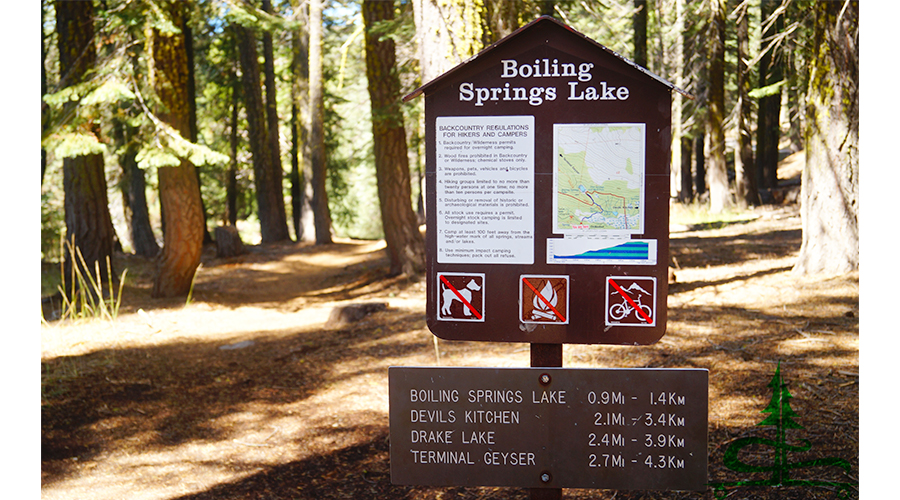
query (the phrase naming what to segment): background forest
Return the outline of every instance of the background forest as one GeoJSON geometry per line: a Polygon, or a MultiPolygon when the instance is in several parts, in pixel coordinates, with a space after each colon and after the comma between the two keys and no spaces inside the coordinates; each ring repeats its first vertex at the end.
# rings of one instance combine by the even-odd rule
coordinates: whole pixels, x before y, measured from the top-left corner
{"type": "MultiPolygon", "coordinates": [[[[810,166],[804,174],[804,213],[835,230],[816,232],[808,223],[798,269],[843,271],[858,266],[858,3],[850,2],[735,0],[608,0],[603,2],[516,0],[421,0],[386,2],[197,0],[189,2],[117,1],[42,3],[41,261],[79,262],[106,281],[114,270],[104,263],[115,249],[160,259],[155,295],[187,295],[202,244],[212,242],[214,234],[235,235],[248,244],[284,241],[330,242],[333,238],[386,239],[393,273],[420,273],[423,248],[416,226],[424,220],[421,193],[424,166],[422,98],[401,104],[401,97],[542,14],[553,15],[593,39],[667,79],[695,98],[673,94],[672,196],[682,204],[698,203],[715,214],[746,206],[780,202],[799,193],[778,185],[777,161],[804,149],[810,166]],[[214,230],[219,226],[236,226],[238,233],[214,230]]],[[[78,279],[69,265],[64,275],[78,279]]]]}

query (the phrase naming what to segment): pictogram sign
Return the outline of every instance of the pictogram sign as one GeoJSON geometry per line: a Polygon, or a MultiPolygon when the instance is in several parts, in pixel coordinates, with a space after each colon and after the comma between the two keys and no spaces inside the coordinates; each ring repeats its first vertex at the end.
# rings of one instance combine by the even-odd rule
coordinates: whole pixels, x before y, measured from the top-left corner
{"type": "Polygon", "coordinates": [[[568,324],[569,276],[521,275],[519,284],[520,322],[525,323],[543,323],[568,324]]]}
{"type": "Polygon", "coordinates": [[[656,326],[655,306],[656,302],[656,277],[651,277],[608,276],[606,283],[606,313],[605,324],[609,326],[656,326]]]}
{"type": "Polygon", "coordinates": [[[437,320],[448,321],[461,321],[484,322],[484,295],[485,277],[483,273],[438,273],[437,277],[439,285],[437,289],[439,293],[438,300],[439,308],[437,320]]]}

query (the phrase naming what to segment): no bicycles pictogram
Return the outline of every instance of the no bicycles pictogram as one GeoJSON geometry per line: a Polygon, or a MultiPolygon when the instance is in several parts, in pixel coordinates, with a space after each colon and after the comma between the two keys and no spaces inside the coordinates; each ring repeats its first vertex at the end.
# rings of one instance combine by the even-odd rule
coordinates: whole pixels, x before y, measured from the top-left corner
{"type": "Polygon", "coordinates": [[[606,286],[606,305],[605,324],[611,326],[656,326],[655,306],[656,300],[656,277],[647,277],[608,276],[606,286]]]}

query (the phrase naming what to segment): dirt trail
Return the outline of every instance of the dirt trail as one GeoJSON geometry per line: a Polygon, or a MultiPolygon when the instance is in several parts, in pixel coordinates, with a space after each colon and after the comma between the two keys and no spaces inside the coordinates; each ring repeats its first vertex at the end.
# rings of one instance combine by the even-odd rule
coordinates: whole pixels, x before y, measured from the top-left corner
{"type": "MultiPolygon", "coordinates": [[[[424,323],[424,283],[386,277],[383,243],[344,241],[324,248],[292,245],[253,247],[248,255],[223,261],[206,252],[190,304],[149,298],[151,267],[140,258],[118,256],[117,269],[129,268],[123,311],[115,322],[51,323],[42,327],[42,499],[409,498],[528,498],[525,490],[482,488],[416,488],[391,485],[388,460],[387,367],[397,365],[528,366],[528,345],[456,342],[434,342],[424,323]],[[329,328],[324,324],[335,305],[374,300],[387,302],[389,307],[347,327],[329,328]]],[[[796,442],[807,438],[813,447],[792,460],[839,456],[853,464],[852,478],[858,476],[859,385],[858,276],[799,278],[789,273],[800,243],[799,217],[794,209],[760,210],[755,221],[718,228],[673,232],[671,248],[678,281],[670,288],[668,333],[659,343],[647,347],[565,346],[565,367],[698,367],[710,369],[710,481],[747,479],[721,465],[725,446],[735,438],[770,432],[758,426],[772,393],[767,386],[778,362],[789,385],[792,407],[804,429],[796,431],[796,442]]],[[[567,490],[563,498],[702,498],[700,493],[567,490]]],[[[822,488],[754,488],[740,490],[756,498],[835,498],[835,492],[822,488]]],[[[849,481],[839,469],[823,467],[793,471],[792,477],[849,481]]],[[[751,450],[750,458],[766,464],[771,450],[751,450]]]]}

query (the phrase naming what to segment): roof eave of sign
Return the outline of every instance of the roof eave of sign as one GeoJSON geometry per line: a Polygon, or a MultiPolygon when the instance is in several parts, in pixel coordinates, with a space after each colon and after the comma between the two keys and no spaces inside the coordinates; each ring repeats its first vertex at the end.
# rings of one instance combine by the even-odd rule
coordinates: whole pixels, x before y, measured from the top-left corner
{"type": "Polygon", "coordinates": [[[414,90],[403,98],[403,102],[407,102],[441,83],[470,63],[486,55],[496,47],[506,43],[535,24],[548,21],[553,22],[617,58],[621,61],[660,83],[669,89],[675,91],[689,99],[693,100],[694,96],[641,66],[600,44],[556,19],[550,16],[542,16],[519,28],[505,37],[489,46],[474,56],[466,60],[427,83],[414,90]]]}

